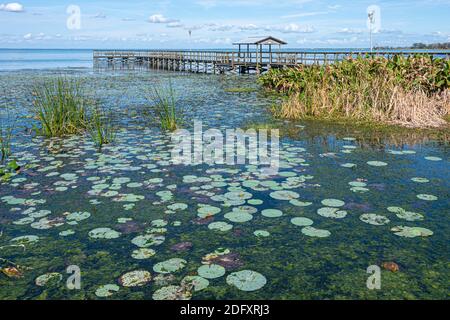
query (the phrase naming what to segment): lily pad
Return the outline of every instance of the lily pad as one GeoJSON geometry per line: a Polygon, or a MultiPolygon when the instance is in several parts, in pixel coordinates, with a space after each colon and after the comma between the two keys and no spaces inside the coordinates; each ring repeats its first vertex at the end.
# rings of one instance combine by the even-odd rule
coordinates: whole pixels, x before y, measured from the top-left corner
{"type": "Polygon", "coordinates": [[[417,227],[398,226],[391,229],[391,231],[393,231],[395,235],[403,237],[411,238],[420,237],[428,237],[433,235],[434,233],[430,230],[425,228],[417,227]]]}
{"type": "Polygon", "coordinates": [[[369,214],[371,213],[367,214],[364,214],[360,216],[360,220],[368,224],[375,225],[379,226],[388,224],[391,221],[386,217],[381,215],[373,214],[369,214]]]}
{"type": "Polygon", "coordinates": [[[314,222],[311,219],[302,217],[291,218],[291,223],[297,226],[306,227],[304,226],[309,226],[313,225],[314,222]]]}
{"type": "Polygon", "coordinates": [[[150,273],[150,272],[143,270],[138,270],[126,273],[119,278],[119,282],[122,286],[127,287],[139,287],[143,286],[149,282],[151,281],[152,277],[150,273]]]}
{"type": "Polygon", "coordinates": [[[269,218],[274,218],[283,216],[283,212],[281,210],[273,209],[266,209],[261,212],[262,215],[269,218]]]}
{"type": "Polygon", "coordinates": [[[209,223],[208,228],[211,230],[216,230],[224,232],[227,231],[231,230],[233,227],[234,226],[230,224],[225,222],[214,222],[210,224],[209,223]]]}
{"type": "Polygon", "coordinates": [[[54,284],[58,283],[63,279],[62,274],[58,273],[54,272],[56,273],[50,273],[44,274],[40,276],[35,279],[35,284],[38,286],[43,287],[48,285],[49,284],[54,284]]]}
{"type": "Polygon", "coordinates": [[[341,200],[333,199],[326,199],[321,202],[324,206],[329,207],[341,207],[345,205],[345,202],[341,200]]]}
{"type": "Polygon", "coordinates": [[[190,300],[192,295],[191,292],[187,290],[180,286],[176,286],[172,285],[171,286],[167,286],[159,289],[154,292],[153,297],[152,295],[153,300],[190,300]]]}
{"type": "Polygon", "coordinates": [[[332,233],[327,230],[319,229],[309,226],[302,228],[302,233],[307,236],[314,237],[322,238],[329,237],[331,234],[332,233]]]}
{"type": "Polygon", "coordinates": [[[121,235],[121,233],[109,228],[96,228],[98,229],[91,230],[89,233],[89,237],[96,239],[115,239],[120,237],[121,235]]]}
{"type": "Polygon", "coordinates": [[[204,265],[198,268],[197,273],[198,271],[198,275],[206,279],[213,279],[221,277],[225,274],[225,268],[219,265],[213,264],[209,264],[211,265],[204,265]]]}
{"type": "Polygon", "coordinates": [[[164,274],[173,273],[178,271],[182,269],[186,266],[187,262],[186,260],[178,258],[173,258],[168,260],[155,264],[157,265],[154,265],[153,269],[155,272],[164,274]]]}
{"type": "Polygon", "coordinates": [[[233,286],[240,290],[249,292],[258,290],[262,288],[267,283],[267,279],[261,274],[257,272],[249,270],[245,270],[241,271],[232,273],[227,277],[226,281],[228,284],[233,286]]]}
{"type": "Polygon", "coordinates": [[[120,290],[120,288],[118,285],[114,284],[108,284],[100,287],[95,291],[95,294],[97,297],[104,298],[112,296],[112,295],[120,290]]]}

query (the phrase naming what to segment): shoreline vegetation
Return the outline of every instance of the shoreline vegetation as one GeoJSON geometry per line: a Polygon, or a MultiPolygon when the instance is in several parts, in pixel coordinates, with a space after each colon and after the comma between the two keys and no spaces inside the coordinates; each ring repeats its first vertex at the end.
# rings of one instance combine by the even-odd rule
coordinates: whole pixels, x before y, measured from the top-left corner
{"type": "Polygon", "coordinates": [[[271,111],[276,118],[294,120],[316,119],[325,120],[342,120],[346,119],[356,122],[370,124],[396,125],[413,128],[447,128],[450,111],[450,61],[442,59],[435,59],[427,55],[415,55],[410,57],[396,56],[390,59],[382,57],[349,59],[331,65],[321,66],[317,65],[283,69],[273,69],[261,76],[258,80],[261,85],[270,91],[281,94],[283,98],[281,105],[273,105],[271,111]]]}

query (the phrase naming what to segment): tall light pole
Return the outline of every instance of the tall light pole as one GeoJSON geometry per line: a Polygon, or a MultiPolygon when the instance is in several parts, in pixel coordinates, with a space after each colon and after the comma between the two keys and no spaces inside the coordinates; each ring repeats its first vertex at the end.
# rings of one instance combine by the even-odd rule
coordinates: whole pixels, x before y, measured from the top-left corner
{"type": "Polygon", "coordinates": [[[372,37],[373,27],[375,23],[375,13],[374,11],[370,11],[368,14],[369,24],[370,42],[370,51],[372,54],[373,50],[373,46],[372,37]]]}
{"type": "Polygon", "coordinates": [[[190,29],[188,30],[189,36],[189,50],[192,51],[192,43],[191,39],[192,35],[192,30],[190,29]]]}

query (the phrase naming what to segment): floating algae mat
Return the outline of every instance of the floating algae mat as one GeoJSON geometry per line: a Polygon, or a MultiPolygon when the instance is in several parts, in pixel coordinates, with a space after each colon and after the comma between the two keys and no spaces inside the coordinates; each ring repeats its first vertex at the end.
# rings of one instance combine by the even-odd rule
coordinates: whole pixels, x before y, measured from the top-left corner
{"type": "Polygon", "coordinates": [[[190,299],[419,299],[448,298],[450,221],[449,217],[450,157],[449,144],[382,135],[375,137],[363,130],[306,122],[302,123],[276,122],[266,110],[274,102],[258,90],[253,77],[186,75],[163,73],[93,73],[67,70],[66,77],[79,79],[86,88],[86,94],[97,99],[103,107],[113,112],[118,130],[115,142],[100,149],[86,136],[46,139],[35,134],[33,127],[38,126],[31,113],[30,84],[54,78],[63,71],[24,71],[0,74],[1,103],[15,115],[12,145],[14,168],[1,165],[0,190],[0,276],[0,299],[153,299],[157,300],[190,299]],[[184,128],[192,130],[192,119],[202,119],[204,129],[248,128],[253,123],[282,127],[288,133],[281,136],[279,174],[271,176],[265,175],[254,165],[183,166],[171,163],[172,144],[169,136],[142,116],[147,103],[143,94],[153,83],[166,83],[170,78],[178,97],[178,106],[183,109],[184,128]],[[367,290],[367,267],[394,261],[399,267],[398,273],[382,269],[382,290],[367,290]],[[67,290],[67,267],[77,266],[81,272],[81,290],[67,290]],[[226,90],[232,87],[252,88],[246,94],[229,94],[226,90]],[[19,272],[10,273],[12,267],[18,268],[19,272]]]}

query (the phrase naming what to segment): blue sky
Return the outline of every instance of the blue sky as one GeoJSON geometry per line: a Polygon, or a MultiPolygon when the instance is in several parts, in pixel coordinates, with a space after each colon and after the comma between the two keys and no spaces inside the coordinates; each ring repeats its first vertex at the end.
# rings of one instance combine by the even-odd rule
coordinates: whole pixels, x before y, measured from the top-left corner
{"type": "Polygon", "coordinates": [[[160,0],[135,1],[103,0],[98,1],[88,0],[24,0],[16,2],[4,2],[0,1],[0,47],[7,48],[220,48],[231,47],[232,42],[253,35],[272,35],[287,41],[292,48],[306,48],[333,47],[352,48],[369,46],[369,33],[367,25],[367,8],[372,4],[380,7],[380,29],[374,36],[374,44],[382,46],[400,46],[409,45],[415,42],[441,42],[450,41],[450,0],[399,0],[395,1],[335,0],[160,0]],[[67,20],[70,16],[67,12],[68,5],[77,5],[81,11],[81,29],[67,28],[67,20]],[[191,38],[188,29],[192,32],[191,38]]]}

